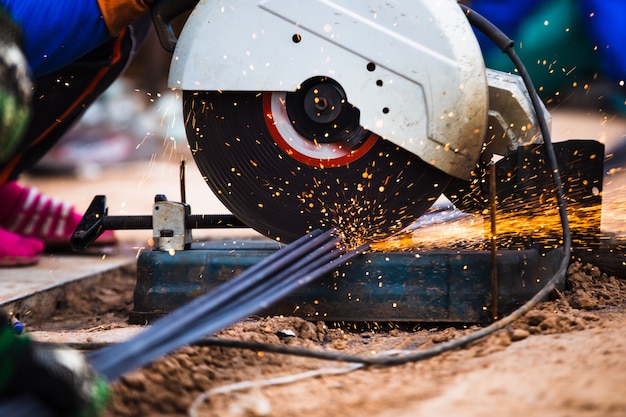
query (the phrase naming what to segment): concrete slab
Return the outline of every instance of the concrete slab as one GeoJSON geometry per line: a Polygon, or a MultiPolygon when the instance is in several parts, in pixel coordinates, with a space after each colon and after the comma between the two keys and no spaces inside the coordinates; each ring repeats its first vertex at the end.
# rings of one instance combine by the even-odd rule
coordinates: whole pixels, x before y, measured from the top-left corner
{"type": "Polygon", "coordinates": [[[53,332],[45,331],[36,331],[27,333],[31,339],[42,342],[57,343],[61,343],[73,345],[91,345],[95,347],[97,345],[123,342],[137,335],[147,328],[144,326],[127,325],[124,327],[107,329],[101,326],[91,329],[76,331],[57,331],[53,332]]]}
{"type": "Polygon", "coordinates": [[[0,270],[0,308],[10,313],[14,312],[23,315],[29,315],[30,320],[39,320],[53,312],[59,300],[63,299],[65,293],[71,286],[73,290],[79,291],[83,288],[87,288],[94,280],[105,279],[113,274],[134,274],[135,266],[135,257],[121,255],[111,256],[103,255],[95,256],[55,255],[51,254],[43,257],[37,265],[18,268],[4,268],[0,270]]]}
{"type": "Polygon", "coordinates": [[[123,257],[111,257],[104,255],[100,257],[82,257],[67,255],[55,255],[51,254],[42,258],[38,264],[30,267],[14,268],[8,268],[2,269],[2,284],[0,292],[0,306],[31,295],[35,293],[46,291],[64,285],[73,281],[108,272],[134,263],[134,258],[123,257]]]}

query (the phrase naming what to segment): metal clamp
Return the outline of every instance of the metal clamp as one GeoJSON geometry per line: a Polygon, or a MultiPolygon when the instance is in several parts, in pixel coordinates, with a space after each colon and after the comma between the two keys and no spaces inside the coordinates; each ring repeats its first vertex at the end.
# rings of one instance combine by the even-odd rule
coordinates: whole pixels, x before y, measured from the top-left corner
{"type": "Polygon", "coordinates": [[[153,207],[152,222],[154,250],[167,251],[173,251],[189,249],[192,241],[191,230],[186,227],[185,220],[190,213],[190,206],[184,203],[168,201],[164,195],[157,195],[153,207]]]}
{"type": "Polygon", "coordinates": [[[106,230],[126,230],[153,229],[154,243],[154,250],[186,249],[191,242],[191,229],[226,228],[244,228],[249,227],[231,214],[195,215],[190,214],[190,208],[188,204],[177,202],[171,202],[163,195],[156,195],[152,215],[111,216],[107,215],[106,195],[95,196],[70,239],[73,250],[80,251],[84,249],[99,237],[106,230]]]}

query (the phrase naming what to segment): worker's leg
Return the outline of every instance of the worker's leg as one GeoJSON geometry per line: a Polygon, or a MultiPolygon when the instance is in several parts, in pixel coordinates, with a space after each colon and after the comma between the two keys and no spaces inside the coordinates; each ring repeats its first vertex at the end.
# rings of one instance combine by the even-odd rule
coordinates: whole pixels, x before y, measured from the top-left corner
{"type": "MultiPolygon", "coordinates": [[[[62,241],[67,242],[81,217],[71,206],[41,194],[35,190],[19,186],[15,181],[21,172],[32,167],[62,136],[95,100],[103,92],[114,82],[123,71],[147,33],[150,24],[149,19],[142,18],[115,38],[106,42],[82,58],[62,69],[36,79],[31,121],[21,144],[11,158],[0,167],[0,196],[3,200],[0,210],[0,228],[21,236],[38,238],[50,244],[62,241]]],[[[13,250],[18,250],[15,246],[6,248],[0,247],[0,256],[11,256],[13,250]]],[[[113,238],[110,232],[100,238],[105,240],[113,238]]]]}

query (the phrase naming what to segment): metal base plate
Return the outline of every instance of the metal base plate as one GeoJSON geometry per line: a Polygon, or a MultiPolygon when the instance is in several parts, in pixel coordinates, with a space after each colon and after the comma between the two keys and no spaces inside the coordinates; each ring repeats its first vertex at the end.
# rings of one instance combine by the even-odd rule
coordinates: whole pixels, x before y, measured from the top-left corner
{"type": "MultiPolygon", "coordinates": [[[[386,321],[411,322],[483,323],[491,320],[491,255],[489,251],[449,250],[434,250],[426,252],[377,252],[364,254],[355,262],[349,264],[309,285],[298,290],[260,314],[298,316],[308,319],[338,322],[382,322],[386,321]]],[[[143,252],[138,259],[134,306],[129,320],[134,324],[145,324],[187,303],[196,297],[217,287],[280,248],[274,240],[232,242],[218,241],[194,244],[191,250],[177,251],[174,255],[157,251],[143,252]]],[[[536,249],[499,251],[497,257],[499,315],[507,314],[533,296],[555,272],[563,255],[559,248],[542,254],[536,249]]]]}

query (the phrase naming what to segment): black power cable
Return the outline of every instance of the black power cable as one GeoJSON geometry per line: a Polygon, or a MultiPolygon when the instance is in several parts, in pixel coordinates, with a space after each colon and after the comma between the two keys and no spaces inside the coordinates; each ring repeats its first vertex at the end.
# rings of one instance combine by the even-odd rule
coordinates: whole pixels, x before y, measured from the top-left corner
{"type": "MultiPolygon", "coordinates": [[[[197,341],[194,345],[207,346],[211,345],[309,357],[327,360],[361,363],[374,366],[392,366],[422,360],[436,356],[442,353],[460,348],[505,328],[523,316],[539,302],[549,296],[559,282],[564,278],[569,263],[571,246],[571,236],[561,179],[559,175],[557,159],[552,144],[549,128],[541,107],[541,102],[534,88],[529,75],[513,48],[514,42],[494,25],[482,16],[465,6],[461,5],[470,23],[484,34],[509,56],[516,67],[530,96],[543,138],[555,185],[563,234],[563,258],[558,269],[539,292],[523,305],[508,315],[486,327],[468,334],[460,338],[446,342],[424,350],[393,356],[378,356],[372,357],[306,349],[281,345],[251,342],[218,338],[207,338],[197,341]]],[[[77,347],[87,347],[82,345],[77,347]]]]}

